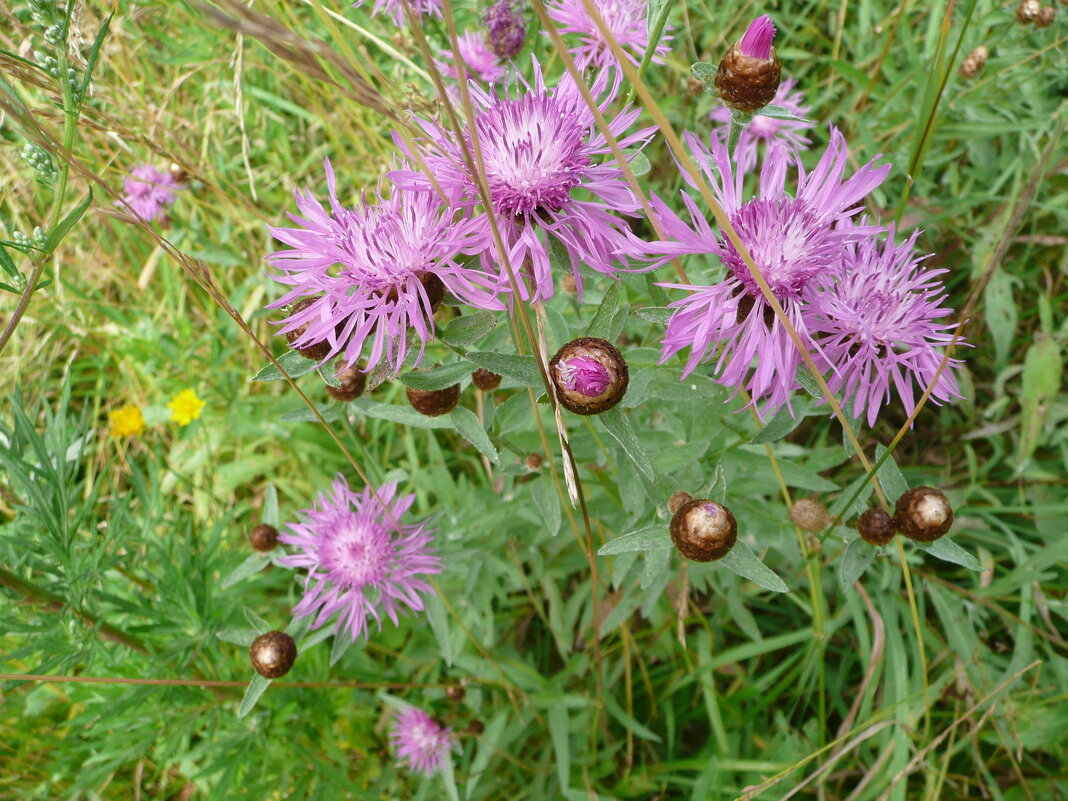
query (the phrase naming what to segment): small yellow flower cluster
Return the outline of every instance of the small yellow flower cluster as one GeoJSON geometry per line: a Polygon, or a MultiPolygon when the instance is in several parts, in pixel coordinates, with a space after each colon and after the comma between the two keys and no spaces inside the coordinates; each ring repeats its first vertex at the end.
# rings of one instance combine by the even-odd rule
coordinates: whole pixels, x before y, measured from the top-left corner
{"type": "MultiPolygon", "coordinates": [[[[140,435],[144,431],[145,423],[141,408],[132,404],[128,404],[110,413],[110,436],[120,438],[140,435]]],[[[178,393],[166,406],[170,411],[170,419],[183,427],[200,418],[201,411],[206,404],[196,394],[193,389],[185,389],[178,393]]]]}

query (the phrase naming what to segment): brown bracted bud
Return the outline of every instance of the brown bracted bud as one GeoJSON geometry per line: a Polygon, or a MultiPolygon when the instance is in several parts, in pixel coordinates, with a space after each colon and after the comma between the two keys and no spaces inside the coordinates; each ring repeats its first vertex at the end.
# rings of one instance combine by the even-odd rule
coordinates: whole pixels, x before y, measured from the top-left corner
{"type": "Polygon", "coordinates": [[[737,524],[731,511],[717,502],[705,499],[695,499],[683,505],[674,515],[670,524],[670,532],[672,540],[678,550],[687,558],[699,562],[708,562],[717,560],[725,556],[733,547],[737,538],[737,524]]]}
{"type": "Polygon", "coordinates": [[[464,698],[466,693],[464,687],[460,684],[451,684],[446,686],[445,691],[446,698],[453,702],[461,702],[464,698]]]}
{"type": "Polygon", "coordinates": [[[483,368],[479,368],[472,373],[472,382],[478,390],[489,392],[497,388],[500,384],[502,379],[501,375],[497,374],[483,368]]]}
{"type": "Polygon", "coordinates": [[[921,486],[910,490],[901,496],[895,504],[894,524],[898,531],[905,536],[919,542],[932,542],[946,534],[951,526],[954,518],[952,507],[944,494],[936,488],[921,486]]]}
{"type": "Polygon", "coordinates": [[[543,463],[543,456],[539,453],[529,453],[525,460],[526,467],[532,471],[539,470],[543,463]]]}
{"type": "Polygon", "coordinates": [[[424,390],[407,387],[407,397],[411,406],[423,415],[434,417],[449,413],[458,405],[461,389],[459,383],[439,390],[424,390]]]}
{"type": "MultiPolygon", "coordinates": [[[[301,347],[294,347],[298,352],[307,359],[318,362],[328,358],[332,347],[328,341],[323,341],[301,347]]],[[[288,316],[292,316],[305,309],[315,302],[318,298],[305,297],[290,305],[287,310],[288,316]]],[[[291,347],[308,329],[308,323],[284,334],[291,347]]]]}
{"type": "Polygon", "coordinates": [[[667,509],[670,514],[674,515],[685,505],[693,500],[692,496],[687,492],[680,490],[676,490],[670,497],[667,504],[667,509]]]}
{"type": "Polygon", "coordinates": [[[572,295],[577,294],[577,284],[575,276],[571,273],[566,273],[560,278],[561,287],[564,292],[572,295]]]}
{"type": "Polygon", "coordinates": [[[336,374],[341,386],[335,387],[327,385],[326,389],[328,394],[336,400],[347,402],[354,401],[365,392],[367,376],[355,364],[336,374]]]}
{"type": "Polygon", "coordinates": [[[248,536],[250,545],[257,551],[265,553],[271,551],[277,546],[279,533],[275,527],[267,524],[259,524],[252,529],[248,536]]]}
{"type": "Polygon", "coordinates": [[[181,165],[175,162],[171,162],[169,166],[169,171],[172,179],[179,184],[188,184],[191,178],[190,173],[181,165]]]}
{"type": "Polygon", "coordinates": [[[283,676],[289,672],[293,665],[297,656],[297,650],[295,642],[292,637],[284,632],[275,630],[261,635],[254,640],[250,646],[249,651],[252,664],[256,671],[265,678],[274,679],[283,676]]]}
{"type": "Polygon", "coordinates": [[[629,381],[629,371],[625,360],[617,348],[605,340],[591,337],[582,337],[562,346],[549,363],[549,375],[555,386],[560,404],[569,411],[581,415],[599,414],[616,406],[625,395],[629,381]]]}
{"type": "Polygon", "coordinates": [[[818,501],[811,499],[799,499],[792,504],[790,511],[790,517],[793,523],[803,531],[813,533],[823,531],[831,522],[831,518],[825,506],[818,501]]]}
{"type": "Polygon", "coordinates": [[[764,108],[773,100],[781,82],[781,63],[772,44],[776,31],[770,17],[765,15],[753,21],[741,39],[731,47],[720,63],[714,81],[718,96],[730,107],[737,111],[752,113],[764,108]]]}
{"type": "Polygon", "coordinates": [[[1035,21],[1041,9],[1039,0],[1020,0],[1015,12],[1015,16],[1018,23],[1026,25],[1035,21]]]}
{"type": "Polygon", "coordinates": [[[1056,9],[1050,6],[1040,8],[1034,19],[1034,23],[1036,27],[1043,28],[1049,27],[1055,21],[1056,13],[1056,9]]]}
{"type": "Polygon", "coordinates": [[[485,731],[485,725],[480,719],[473,719],[468,723],[467,732],[474,736],[479,736],[485,731]]]}
{"type": "Polygon", "coordinates": [[[877,507],[866,510],[859,518],[856,525],[859,534],[864,541],[877,546],[883,546],[891,541],[895,533],[894,522],[890,515],[881,508],[877,507]]]}
{"type": "Polygon", "coordinates": [[[989,51],[985,46],[979,45],[965,57],[959,69],[959,74],[962,78],[969,79],[975,78],[983,69],[989,56],[989,51]]]}

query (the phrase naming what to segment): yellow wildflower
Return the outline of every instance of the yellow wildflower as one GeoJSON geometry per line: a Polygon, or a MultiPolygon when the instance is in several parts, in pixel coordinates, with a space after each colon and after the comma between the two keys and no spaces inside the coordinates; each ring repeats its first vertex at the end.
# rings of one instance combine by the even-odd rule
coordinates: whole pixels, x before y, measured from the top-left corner
{"type": "Polygon", "coordinates": [[[171,420],[175,421],[182,426],[187,426],[194,420],[199,419],[201,410],[206,404],[197,397],[193,389],[185,389],[177,394],[167,405],[171,412],[171,420]]]}
{"type": "Polygon", "coordinates": [[[144,420],[140,408],[135,405],[127,405],[110,413],[111,429],[111,435],[117,438],[140,435],[144,429],[144,420]]]}

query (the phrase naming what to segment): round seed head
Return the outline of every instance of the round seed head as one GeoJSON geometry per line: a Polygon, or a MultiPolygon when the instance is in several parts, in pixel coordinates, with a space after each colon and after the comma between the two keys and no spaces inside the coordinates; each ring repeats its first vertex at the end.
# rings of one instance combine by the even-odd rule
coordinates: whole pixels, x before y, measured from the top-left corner
{"type": "Polygon", "coordinates": [[[989,56],[989,51],[985,46],[979,45],[965,57],[958,72],[962,78],[969,79],[975,78],[982,70],[989,56]]]}
{"type": "Polygon", "coordinates": [[[1029,24],[1035,21],[1041,9],[1039,0],[1020,0],[1015,13],[1016,20],[1021,24],[1029,24]]]}
{"type": "Polygon", "coordinates": [[[800,499],[795,501],[790,510],[790,515],[792,522],[804,531],[813,533],[823,531],[831,522],[831,518],[825,506],[818,501],[811,499],[800,499]]]}
{"type": "Polygon", "coordinates": [[[451,684],[446,686],[445,691],[445,695],[449,700],[457,703],[463,700],[466,694],[465,689],[461,684],[451,684]]]}
{"type": "Polygon", "coordinates": [[[496,389],[500,384],[502,379],[501,375],[497,374],[483,368],[480,368],[472,373],[472,382],[478,390],[489,391],[496,389]]]}
{"type": "Polygon", "coordinates": [[[481,720],[477,719],[472,719],[468,725],[467,731],[474,736],[479,736],[484,732],[485,726],[481,720]]]}
{"type": "Polygon", "coordinates": [[[876,507],[867,510],[857,519],[857,529],[862,539],[870,544],[878,546],[885,545],[891,541],[895,533],[894,520],[882,508],[876,507]]]}
{"type": "Polygon", "coordinates": [[[261,635],[252,642],[249,651],[252,664],[255,670],[263,677],[273,679],[283,676],[289,672],[293,665],[297,656],[297,650],[295,642],[292,637],[284,632],[275,630],[261,635]]]}
{"type": "Polygon", "coordinates": [[[268,552],[272,550],[277,546],[279,533],[275,527],[267,524],[259,524],[254,527],[248,535],[250,544],[257,552],[268,552]]]}
{"type": "Polygon", "coordinates": [[[1038,27],[1043,28],[1048,27],[1053,24],[1056,16],[1056,9],[1050,6],[1040,8],[1034,19],[1034,24],[1038,27]]]}
{"type": "Polygon", "coordinates": [[[526,458],[525,463],[528,469],[532,471],[537,470],[543,465],[543,456],[539,453],[531,453],[526,458]]]}
{"type": "Polygon", "coordinates": [[[670,497],[668,501],[667,507],[670,514],[674,515],[686,504],[693,500],[690,494],[681,490],[676,490],[670,497]]]}
{"type": "Polygon", "coordinates": [[[550,376],[555,385],[560,404],[573,413],[581,415],[593,415],[609,410],[619,403],[625,395],[629,381],[629,369],[621,353],[610,343],[602,339],[583,337],[564,345],[551,360],[549,366],[550,376]]]}
{"type": "Polygon", "coordinates": [[[932,542],[946,534],[951,526],[954,518],[953,510],[946,496],[939,490],[931,487],[921,486],[910,490],[901,496],[895,504],[894,524],[898,531],[907,537],[919,542],[932,542]]]}
{"type": "MultiPolygon", "coordinates": [[[[323,341],[295,349],[302,355],[310,360],[319,362],[327,358],[331,349],[329,342],[323,341]]],[[[315,302],[319,298],[305,297],[290,305],[287,310],[289,316],[295,315],[315,302]]],[[[287,340],[291,345],[308,329],[308,323],[284,334],[287,340]]]]}
{"type": "Polygon", "coordinates": [[[411,406],[423,415],[434,417],[449,413],[458,405],[461,389],[458,383],[440,390],[422,390],[407,386],[407,397],[411,406]]]}
{"type": "Polygon", "coordinates": [[[336,400],[350,402],[357,399],[364,393],[366,386],[366,375],[355,364],[339,372],[337,376],[341,386],[335,387],[327,385],[327,393],[336,400]]]}
{"type": "Polygon", "coordinates": [[[708,562],[720,559],[730,551],[737,539],[737,524],[731,511],[719,503],[704,499],[695,499],[683,505],[674,515],[670,524],[671,538],[677,549],[687,558],[699,562],[708,562]]]}

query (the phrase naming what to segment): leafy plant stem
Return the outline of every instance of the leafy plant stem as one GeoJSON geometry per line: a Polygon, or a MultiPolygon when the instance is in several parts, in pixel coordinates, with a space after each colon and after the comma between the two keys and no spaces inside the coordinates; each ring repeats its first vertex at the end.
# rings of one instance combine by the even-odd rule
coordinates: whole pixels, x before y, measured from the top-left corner
{"type": "MultiPolygon", "coordinates": [[[[671,0],[664,0],[656,18],[652,32],[648,39],[647,46],[637,70],[638,77],[643,77],[653,59],[657,47],[663,34],[672,5],[671,0]]],[[[634,102],[636,91],[636,85],[632,83],[624,102],[625,106],[634,102]]]]}

